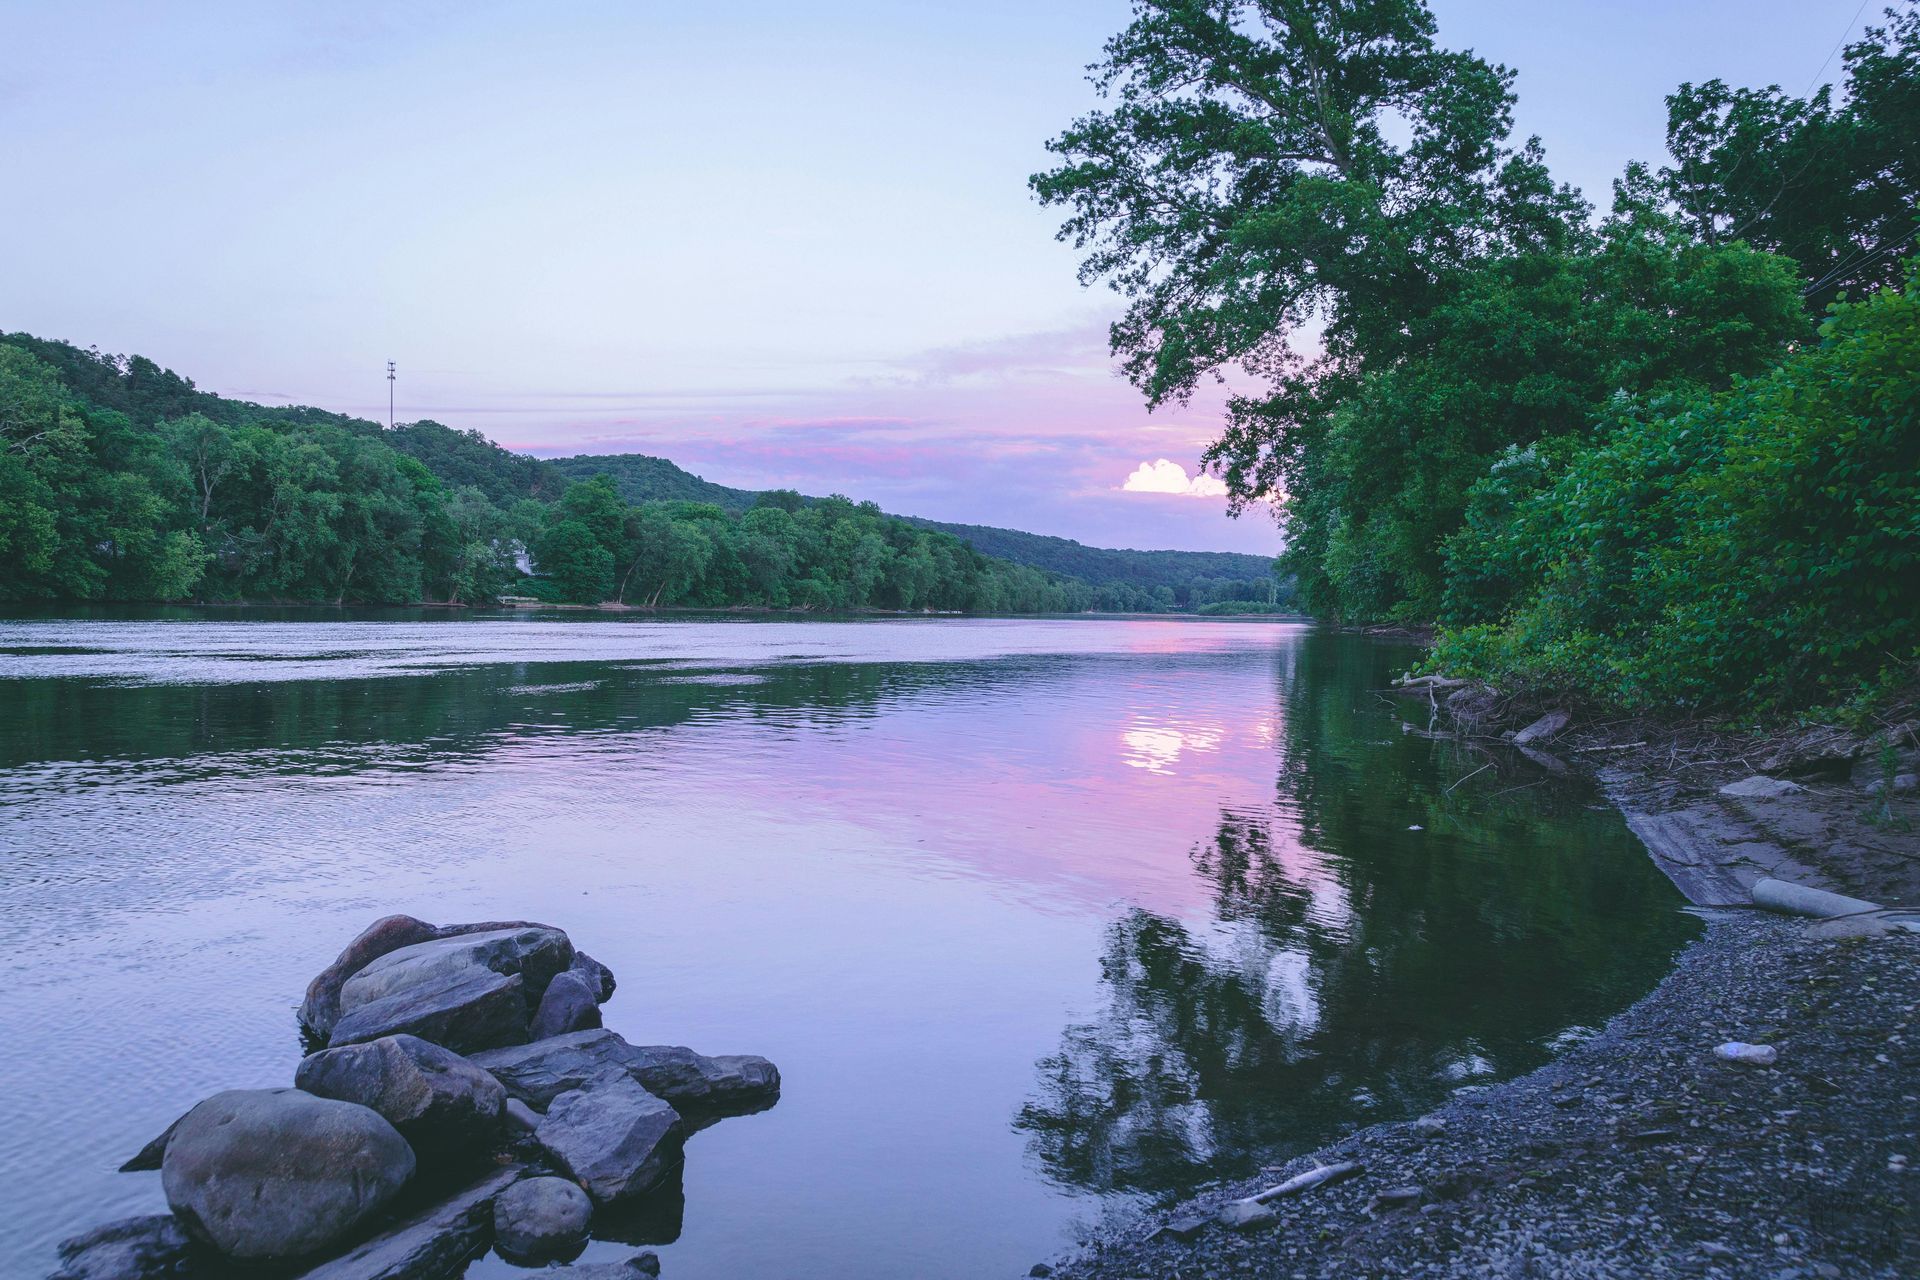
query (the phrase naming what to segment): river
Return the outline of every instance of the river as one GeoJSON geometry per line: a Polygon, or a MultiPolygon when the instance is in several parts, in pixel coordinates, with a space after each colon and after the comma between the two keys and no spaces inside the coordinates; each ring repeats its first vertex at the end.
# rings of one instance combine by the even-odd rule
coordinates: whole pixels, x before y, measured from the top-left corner
{"type": "MultiPolygon", "coordinates": [[[[698,1132],[646,1231],[669,1279],[1020,1276],[1110,1215],[1124,1215],[1544,1062],[1651,988],[1694,924],[1618,816],[1584,786],[1419,733],[1427,708],[1379,692],[1413,654],[1406,646],[1267,620],[961,619],[818,621],[156,610],[0,617],[0,1152],[10,1178],[0,1222],[0,1275],[45,1275],[56,1240],[117,1216],[164,1209],[157,1176],[112,1170],[194,1101],[221,1088],[289,1085],[300,1053],[293,1012],[308,979],[371,919],[400,910],[435,922],[524,917],[556,923],[619,976],[606,1024],[635,1041],[772,1057],[784,1076],[778,1106],[698,1132]]],[[[488,1257],[472,1278],[522,1274],[488,1257]]],[[[633,1251],[597,1241],[589,1260],[633,1251]]]]}

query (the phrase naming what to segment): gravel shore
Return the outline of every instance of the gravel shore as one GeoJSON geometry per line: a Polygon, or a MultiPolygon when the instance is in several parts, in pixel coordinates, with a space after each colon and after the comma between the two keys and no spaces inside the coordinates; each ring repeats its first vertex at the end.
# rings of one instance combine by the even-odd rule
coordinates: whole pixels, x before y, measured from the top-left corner
{"type": "Polygon", "coordinates": [[[1920,936],[1902,933],[1842,941],[1810,937],[1808,922],[1750,915],[1714,920],[1661,986],[1590,1041],[1522,1080],[1469,1092],[1421,1120],[1371,1128],[1251,1182],[1222,1189],[1119,1238],[1100,1239],[1053,1273],[1061,1278],[1477,1276],[1508,1277],[1911,1277],[1920,1274],[1920,1176],[1908,1168],[1920,1155],[1920,936]],[[1346,1161],[1365,1166],[1360,1176],[1274,1201],[1271,1223],[1235,1232],[1212,1221],[1222,1203],[1256,1193],[1314,1165],[1346,1161]],[[1771,1067],[1732,1066],[1715,1059],[1714,1046],[1732,1040],[1771,1044],[1779,1055],[1771,1067]]]}
{"type": "MultiPolygon", "coordinates": [[[[1920,1054],[1920,937],[1869,919],[1827,923],[1708,906],[1706,929],[1659,986],[1595,1037],[1533,1073],[1505,1084],[1460,1090],[1446,1107],[1413,1121],[1375,1126],[1250,1181],[1218,1188],[1158,1217],[1110,1229],[1050,1272],[1063,1280],[1196,1280],[1231,1277],[1762,1277],[1768,1280],[1920,1277],[1920,1054]],[[1239,1211],[1256,1221],[1238,1230],[1220,1224],[1219,1210],[1315,1167],[1352,1162],[1364,1171],[1239,1211]],[[1778,1056],[1771,1065],[1731,1065],[1714,1054],[1727,1041],[1770,1046],[1778,1056]]],[[[1802,782],[1787,796],[1754,801],[1721,793],[1724,782],[1755,772],[1762,753],[1750,742],[1704,749],[1640,741],[1601,772],[1607,788],[1674,882],[1696,902],[1741,902],[1758,876],[1781,876],[1906,907],[1920,902],[1920,841],[1905,797],[1895,823],[1863,819],[1866,764],[1802,782]]],[[[1569,740],[1570,749],[1616,753],[1607,734],[1569,740]]]]}

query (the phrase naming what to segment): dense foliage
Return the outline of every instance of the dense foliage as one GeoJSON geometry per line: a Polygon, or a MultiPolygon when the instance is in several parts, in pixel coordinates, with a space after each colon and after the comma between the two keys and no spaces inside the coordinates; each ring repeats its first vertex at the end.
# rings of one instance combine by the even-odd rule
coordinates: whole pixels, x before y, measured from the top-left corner
{"type": "MultiPolygon", "coordinates": [[[[1094,548],[1073,540],[990,526],[949,523],[908,516],[901,518],[918,527],[958,537],[986,555],[1082,582],[1096,589],[1094,597],[1100,609],[1148,611],[1198,607],[1212,602],[1232,600],[1290,602],[1291,586],[1275,578],[1271,559],[1237,553],[1094,548]]],[[[667,499],[708,503],[738,515],[759,504],[763,495],[714,483],[687,472],[666,459],[637,454],[567,456],[542,464],[578,480],[606,474],[627,501],[643,502],[667,499]]]]}
{"type": "MultiPolygon", "coordinates": [[[[1827,511],[1878,512],[1888,523],[1874,553],[1892,564],[1913,534],[1875,488],[1912,425],[1871,394],[1853,406],[1868,417],[1853,434],[1779,418],[1816,411],[1783,362],[1850,359],[1802,355],[1829,298],[1888,284],[1914,235],[1920,194],[1920,5],[1906,0],[1846,49],[1843,99],[1685,84],[1668,100],[1671,167],[1630,166],[1603,217],[1549,176],[1539,141],[1511,138],[1512,72],[1437,45],[1425,0],[1136,0],[1132,24],[1108,42],[1093,79],[1109,100],[1050,143],[1061,163],[1032,180],[1039,198],[1068,210],[1062,235],[1084,249],[1083,278],[1108,280],[1130,300],[1112,344],[1151,403],[1184,396],[1208,375],[1250,375],[1260,389],[1232,397],[1222,434],[1203,458],[1239,503],[1275,499],[1302,602],[1316,613],[1352,621],[1471,622],[1482,670],[1515,669],[1531,636],[1604,637],[1623,654],[1644,638],[1620,611],[1564,609],[1567,576],[1599,571],[1594,557],[1683,563],[1658,526],[1608,525],[1612,551],[1589,545],[1597,472],[1622,466],[1629,421],[1649,456],[1664,448],[1704,469],[1694,415],[1757,415],[1832,452],[1827,511]]],[[[1756,672],[1797,644],[1806,655],[1781,688],[1786,697],[1859,674],[1866,653],[1833,632],[1848,615],[1790,573],[1773,589],[1801,595],[1813,633],[1775,618],[1767,644],[1747,625],[1739,592],[1700,596],[1673,616],[1719,656],[1642,655],[1635,676],[1579,668],[1571,650],[1561,674],[1619,696],[1702,704],[1742,696],[1756,672]],[[1671,661],[1672,682],[1651,681],[1657,663],[1671,661]]],[[[1772,531],[1808,557],[1842,557],[1853,526],[1786,523],[1772,531]]],[[[1643,591],[1642,579],[1611,574],[1593,592],[1643,591]]],[[[1784,483],[1783,474],[1748,468],[1746,481],[1784,483]]],[[[1823,340],[1846,348],[1852,318],[1823,340]]],[[[1757,501],[1750,521],[1788,510],[1757,501]]],[[[1747,524],[1738,537],[1763,542],[1764,525],[1747,524]]]]}
{"type": "Polygon", "coordinates": [[[1466,527],[1449,543],[1451,621],[1467,624],[1443,637],[1437,657],[1450,667],[1603,694],[1631,705],[1711,706],[1731,698],[1783,708],[1846,697],[1896,660],[1920,652],[1920,302],[1913,277],[1904,293],[1886,289],[1861,302],[1836,304],[1817,345],[1798,351],[1769,374],[1679,406],[1622,403],[1599,444],[1558,460],[1515,449],[1475,488],[1466,527]]]}
{"type": "Polygon", "coordinates": [[[1259,559],[1186,553],[1104,553],[1125,559],[1159,557],[1153,567],[1168,577],[1185,568],[1177,591],[1163,579],[1090,581],[986,554],[949,532],[886,515],[873,505],[789,493],[746,494],[707,483],[660,459],[632,456],[545,462],[505,451],[478,434],[423,421],[394,428],[309,408],[271,408],[213,396],[141,357],[115,358],[22,334],[0,335],[0,599],[238,599],[327,602],[482,602],[517,593],[570,604],[615,601],[654,606],[1034,612],[1173,609],[1224,601],[1274,598],[1276,584],[1259,559]],[[631,501],[620,490],[642,479],[684,495],[739,495],[724,504],[681,497],[631,501]],[[1222,565],[1260,571],[1244,577],[1198,573],[1222,565]]]}
{"type": "Polygon", "coordinates": [[[503,451],[477,434],[422,422],[393,429],[311,409],[274,409],[216,397],[139,357],[120,359],[22,335],[0,338],[0,599],[243,599],[330,602],[478,602],[521,591],[565,602],[624,601],[660,605],[1047,612],[1127,605],[1091,586],[983,555],[956,538],[885,516],[870,504],[772,493],[738,515],[698,502],[625,502],[606,478],[570,484],[557,468],[503,451]]]}

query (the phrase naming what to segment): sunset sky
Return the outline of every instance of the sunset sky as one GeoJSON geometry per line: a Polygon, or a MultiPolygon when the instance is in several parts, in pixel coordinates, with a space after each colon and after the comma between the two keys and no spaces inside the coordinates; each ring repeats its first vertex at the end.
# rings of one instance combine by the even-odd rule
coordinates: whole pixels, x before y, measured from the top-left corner
{"type": "MultiPolygon", "coordinates": [[[[1076,256],[1024,187],[1050,136],[1094,101],[1081,71],[1128,15],[1125,0],[678,4],[0,3],[0,327],[149,356],[222,394],[386,416],[385,361],[398,362],[398,418],[430,417],[535,453],[647,451],[728,485],[842,492],[909,514],[1026,528],[1098,544],[1273,552],[1279,540],[1264,513],[1227,521],[1218,482],[1193,477],[1217,416],[1217,395],[1149,415],[1105,354],[1114,295],[1076,283],[1076,256]]],[[[1557,175],[1600,198],[1627,159],[1660,159],[1664,93],[1688,78],[1808,88],[1839,40],[1876,16],[1853,0],[1565,0],[1544,24],[1538,0],[1438,0],[1442,39],[1519,68],[1519,132],[1541,134],[1557,175]]]]}

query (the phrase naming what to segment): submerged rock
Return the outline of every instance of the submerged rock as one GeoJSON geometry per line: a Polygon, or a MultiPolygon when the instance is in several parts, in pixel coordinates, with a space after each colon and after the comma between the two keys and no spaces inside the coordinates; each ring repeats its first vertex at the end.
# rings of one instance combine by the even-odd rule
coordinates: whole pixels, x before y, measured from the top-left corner
{"type": "Polygon", "coordinates": [[[136,1217],[113,1222],[62,1242],[58,1247],[60,1265],[49,1280],[159,1280],[190,1275],[196,1255],[202,1251],[179,1220],[171,1214],[136,1217]]]}
{"type": "Polygon", "coordinates": [[[501,1135],[506,1091],[492,1076],[452,1051],[412,1035],[397,1035],[319,1052],[303,1060],[297,1069],[296,1086],[310,1094],[369,1107],[390,1122],[420,1154],[471,1152],[487,1146],[501,1135]]]}
{"type": "Polygon", "coordinates": [[[645,1251],[618,1263],[578,1264],[552,1269],[542,1274],[555,1280],[650,1280],[660,1274],[660,1263],[656,1253],[645,1251]]]}
{"type": "Polygon", "coordinates": [[[528,1040],[536,1041],[576,1031],[601,1027],[601,1016],[595,986],[576,968],[558,974],[549,984],[534,1013],[528,1030],[528,1040]]]}
{"type": "Polygon", "coordinates": [[[169,1205],[189,1231],[232,1257],[247,1259],[291,1259],[313,1254],[348,1237],[386,1206],[404,1188],[415,1170],[415,1154],[393,1126],[368,1107],[317,1097],[295,1089],[225,1091],[208,1098],[183,1117],[166,1147],[161,1180],[169,1205]]]}
{"type": "Polygon", "coordinates": [[[580,1182],[597,1204],[613,1204],[636,1197],[662,1181],[678,1160],[686,1131],[675,1108],[622,1073],[610,1071],[584,1085],[554,1098],[534,1135],[537,1142],[565,1171],[580,1182]]]}
{"type": "Polygon", "coordinates": [[[330,1041],[331,1047],[359,1043],[397,1034],[411,1034],[461,1053],[524,1042],[527,1035],[527,1003],[522,975],[469,970],[441,976],[370,1001],[344,1012],[335,1026],[330,1041]]]}
{"type": "Polygon", "coordinates": [[[592,1217],[592,1201],[578,1185],[564,1178],[547,1176],[521,1180],[496,1198],[492,1207],[496,1249],[511,1262],[529,1265],[562,1257],[579,1248],[586,1240],[592,1217]]]}
{"type": "Polygon", "coordinates": [[[511,1095],[542,1109],[560,1094],[581,1087],[613,1066],[673,1105],[713,1109],[747,1109],[769,1103],[778,1096],[780,1084],[778,1069],[766,1059],[750,1055],[709,1057],[680,1046],[633,1046],[611,1030],[588,1030],[471,1055],[473,1062],[498,1078],[511,1095]]]}

